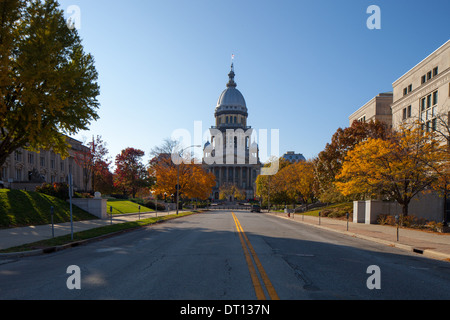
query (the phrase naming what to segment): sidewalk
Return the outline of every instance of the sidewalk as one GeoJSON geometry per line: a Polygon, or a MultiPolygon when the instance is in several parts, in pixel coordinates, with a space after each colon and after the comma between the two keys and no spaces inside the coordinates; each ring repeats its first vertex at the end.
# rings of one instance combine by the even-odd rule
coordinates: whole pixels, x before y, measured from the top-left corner
{"type": "Polygon", "coordinates": [[[296,214],[288,217],[286,213],[264,213],[293,221],[293,222],[307,224],[319,228],[343,234],[350,236],[368,240],[416,253],[431,258],[450,261],[450,234],[443,234],[417,230],[399,228],[399,241],[397,241],[397,228],[392,226],[372,225],[349,222],[347,232],[347,221],[321,217],[319,222],[319,217],[296,214]]]}
{"type": "MultiPolygon", "coordinates": [[[[48,225],[32,226],[6,229],[0,229],[0,250],[6,249],[22,245],[52,238],[52,224],[48,225]]],[[[157,213],[153,212],[136,214],[113,215],[113,218],[104,220],[98,219],[82,221],[73,221],[73,233],[104,226],[138,220],[158,216],[163,216],[176,213],[176,211],[158,211],[157,213]]],[[[57,237],[69,234],[71,234],[71,222],[56,224],[54,226],[54,236],[57,237]]],[[[11,256],[15,254],[0,254],[0,258],[3,256],[11,256]]]]}

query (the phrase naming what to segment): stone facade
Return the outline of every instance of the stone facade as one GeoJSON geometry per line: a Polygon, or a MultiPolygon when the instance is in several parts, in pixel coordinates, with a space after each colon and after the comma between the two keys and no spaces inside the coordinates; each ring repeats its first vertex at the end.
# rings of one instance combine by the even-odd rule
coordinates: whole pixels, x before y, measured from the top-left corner
{"type": "Polygon", "coordinates": [[[79,166],[75,160],[76,153],[88,150],[80,141],[67,137],[68,143],[72,146],[69,150],[69,157],[65,159],[52,151],[42,150],[39,153],[25,150],[20,148],[8,157],[5,164],[0,169],[0,187],[32,191],[44,182],[51,183],[68,182],[68,173],[72,171],[74,191],[91,191],[91,181],[86,181],[82,167],[79,166]]]}
{"type": "Polygon", "coordinates": [[[392,116],[391,107],[393,100],[393,96],[392,91],[388,93],[381,93],[377,95],[351,115],[349,118],[350,126],[355,121],[361,121],[366,122],[373,120],[373,121],[377,120],[385,123],[389,126],[392,126],[392,116]]]}
{"type": "Polygon", "coordinates": [[[437,117],[439,116],[444,117],[448,122],[448,115],[450,111],[450,40],[443,45],[402,76],[393,83],[393,103],[391,107],[392,111],[393,126],[395,128],[405,121],[421,121],[426,130],[435,130],[438,124],[437,117]]]}
{"type": "MultiPolygon", "coordinates": [[[[222,186],[229,184],[233,184],[245,193],[245,199],[254,199],[256,190],[255,183],[257,177],[260,173],[261,165],[259,158],[259,151],[256,143],[251,143],[251,137],[254,130],[247,123],[248,112],[245,100],[241,93],[236,88],[234,68],[232,64],[232,66],[227,87],[220,96],[217,104],[215,113],[216,125],[211,127],[210,132],[210,142],[205,144],[204,153],[204,163],[207,170],[215,175],[216,179],[216,185],[213,189],[211,198],[215,200],[219,200],[219,193],[222,186]]],[[[236,200],[232,196],[228,201],[232,202],[236,200]]]]}

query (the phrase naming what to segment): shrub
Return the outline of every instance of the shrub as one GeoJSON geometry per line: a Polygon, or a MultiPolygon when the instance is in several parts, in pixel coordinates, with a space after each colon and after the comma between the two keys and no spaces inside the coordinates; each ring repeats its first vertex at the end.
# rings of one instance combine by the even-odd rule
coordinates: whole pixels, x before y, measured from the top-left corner
{"type": "Polygon", "coordinates": [[[425,226],[431,230],[437,232],[442,232],[443,228],[443,223],[439,222],[440,223],[433,221],[428,221],[425,226]]]}
{"type": "Polygon", "coordinates": [[[52,196],[57,197],[63,200],[67,200],[69,197],[69,189],[68,184],[64,183],[54,183],[52,184],[48,183],[44,183],[40,186],[37,186],[35,190],[37,192],[38,192],[52,196]]]}

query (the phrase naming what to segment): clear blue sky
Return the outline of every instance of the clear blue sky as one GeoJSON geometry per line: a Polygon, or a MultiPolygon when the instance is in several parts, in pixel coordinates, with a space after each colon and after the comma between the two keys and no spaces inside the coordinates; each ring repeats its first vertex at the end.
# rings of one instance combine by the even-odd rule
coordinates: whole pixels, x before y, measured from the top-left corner
{"type": "Polygon", "coordinates": [[[177,129],[184,128],[194,133],[194,121],[203,121],[203,132],[214,124],[214,110],[220,94],[226,87],[231,60],[231,54],[235,54],[236,87],[244,94],[249,112],[248,124],[257,129],[280,129],[280,155],[287,151],[295,151],[309,158],[316,156],[325,146],[339,127],[348,127],[348,116],[379,93],[391,91],[393,82],[443,44],[450,38],[450,0],[409,1],[405,0],[307,0],[269,0],[151,0],[60,0],[61,8],[65,10],[71,5],[77,5],[81,9],[79,30],[85,50],[94,56],[101,86],[99,120],[90,125],[90,131],[81,132],[74,138],[90,140],[93,135],[101,135],[107,143],[112,159],[126,147],[140,148],[147,153],[155,146],[159,145],[177,129]],[[365,12],[371,4],[381,8],[381,30],[369,30],[365,24],[370,15],[365,12]]]}

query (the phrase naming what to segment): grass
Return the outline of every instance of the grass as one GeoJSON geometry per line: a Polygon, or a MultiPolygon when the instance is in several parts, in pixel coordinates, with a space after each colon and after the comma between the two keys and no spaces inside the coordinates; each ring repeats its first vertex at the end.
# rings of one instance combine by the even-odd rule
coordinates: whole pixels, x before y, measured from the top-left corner
{"type": "MultiPolygon", "coordinates": [[[[0,189],[0,228],[6,228],[36,225],[51,224],[51,208],[53,205],[54,211],[54,223],[70,222],[70,207],[69,203],[58,198],[35,192],[16,190],[0,189]]],[[[98,218],[75,206],[72,206],[73,218],[74,221],[97,219],[98,218]]]]}
{"type": "MultiPolygon", "coordinates": [[[[139,211],[139,204],[135,203],[131,201],[123,200],[108,200],[107,203],[107,210],[108,214],[111,213],[110,209],[112,206],[112,214],[119,214],[134,213],[138,213],[139,211]]],[[[154,210],[141,205],[140,213],[141,212],[153,212],[154,210]]]]}
{"type": "Polygon", "coordinates": [[[328,206],[311,210],[304,213],[295,213],[298,215],[305,214],[303,215],[315,216],[319,217],[319,212],[323,212],[326,213],[326,216],[333,217],[340,217],[345,216],[345,213],[349,213],[352,214],[353,210],[353,203],[349,202],[335,204],[328,206]]]}
{"type": "Polygon", "coordinates": [[[198,213],[193,211],[194,212],[180,212],[178,215],[174,214],[165,216],[149,218],[140,220],[110,225],[74,233],[72,242],[70,234],[46,240],[42,240],[34,243],[26,244],[19,246],[2,250],[0,250],[0,253],[23,252],[38,249],[42,249],[65,245],[106,235],[150,225],[159,222],[178,218],[198,213]]]}

